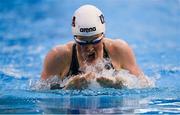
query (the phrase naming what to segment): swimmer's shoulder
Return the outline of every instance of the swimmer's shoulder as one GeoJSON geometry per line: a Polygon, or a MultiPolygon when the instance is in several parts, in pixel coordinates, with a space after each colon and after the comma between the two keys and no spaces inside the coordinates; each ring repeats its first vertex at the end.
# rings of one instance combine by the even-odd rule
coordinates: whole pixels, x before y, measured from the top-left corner
{"type": "Polygon", "coordinates": [[[129,49],[129,47],[128,43],[120,38],[118,39],[113,39],[105,38],[104,41],[106,47],[109,51],[109,52],[124,51],[128,49],[129,49]]]}
{"type": "Polygon", "coordinates": [[[50,52],[53,52],[58,55],[59,54],[67,54],[71,52],[73,44],[74,44],[73,40],[72,42],[67,42],[69,43],[65,44],[58,45],[53,48],[52,48],[50,52]]]}
{"type": "Polygon", "coordinates": [[[70,56],[72,51],[72,45],[75,43],[73,42],[69,42],[66,44],[58,45],[53,48],[48,52],[47,56],[51,57],[53,57],[49,59],[56,60],[60,58],[63,59],[61,58],[66,58],[70,56]]]}
{"type": "Polygon", "coordinates": [[[43,71],[48,75],[44,75],[47,76],[59,75],[63,74],[64,70],[68,68],[68,65],[70,65],[72,52],[72,47],[74,43],[75,42],[69,42],[69,43],[61,45],[58,45],[51,49],[47,54],[44,61],[44,66],[43,71]]]}
{"type": "Polygon", "coordinates": [[[119,69],[123,68],[123,63],[125,62],[123,62],[128,54],[129,47],[128,45],[124,40],[120,39],[113,39],[105,38],[103,42],[104,42],[106,51],[107,51],[112,61],[112,63],[114,67],[116,70],[121,70],[119,69]]]}

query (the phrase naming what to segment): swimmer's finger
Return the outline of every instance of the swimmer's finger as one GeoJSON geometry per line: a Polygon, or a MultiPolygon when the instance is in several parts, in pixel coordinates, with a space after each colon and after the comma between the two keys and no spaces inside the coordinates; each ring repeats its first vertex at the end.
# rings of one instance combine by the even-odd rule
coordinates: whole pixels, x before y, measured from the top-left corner
{"type": "Polygon", "coordinates": [[[118,80],[116,82],[112,82],[114,81],[107,78],[101,77],[99,78],[96,79],[96,80],[102,87],[107,88],[114,88],[119,89],[123,88],[123,86],[122,81],[118,80]]]}
{"type": "Polygon", "coordinates": [[[95,74],[91,72],[86,74],[85,73],[85,78],[89,81],[95,78],[95,74]]]}
{"type": "Polygon", "coordinates": [[[113,84],[114,84],[112,80],[102,77],[97,78],[96,80],[101,86],[106,88],[109,87],[109,88],[113,86],[113,84]]]}
{"type": "Polygon", "coordinates": [[[68,83],[65,87],[65,89],[73,89],[71,90],[76,89],[77,89],[81,90],[87,88],[88,86],[88,81],[84,78],[86,77],[78,77],[74,79],[68,83]]]}

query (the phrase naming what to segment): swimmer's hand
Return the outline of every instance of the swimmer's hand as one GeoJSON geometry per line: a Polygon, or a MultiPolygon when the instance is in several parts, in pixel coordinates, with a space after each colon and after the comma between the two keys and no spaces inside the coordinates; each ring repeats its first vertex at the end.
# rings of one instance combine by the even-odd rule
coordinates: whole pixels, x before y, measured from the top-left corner
{"type": "Polygon", "coordinates": [[[85,77],[81,77],[77,76],[73,78],[65,87],[65,89],[71,89],[72,90],[77,89],[81,90],[87,88],[88,86],[88,82],[86,78],[85,77]]]}
{"type": "Polygon", "coordinates": [[[94,77],[92,73],[86,73],[88,74],[84,74],[78,75],[73,77],[71,81],[70,79],[70,82],[66,85],[64,89],[68,89],[75,90],[75,89],[80,90],[88,88],[88,86],[90,82],[91,79],[94,79],[94,77]]]}
{"type": "Polygon", "coordinates": [[[121,81],[117,79],[116,79],[115,83],[113,80],[103,77],[100,77],[95,80],[101,85],[99,86],[101,86],[105,88],[109,88],[122,89],[123,88],[123,84],[122,81],[121,81]]]}

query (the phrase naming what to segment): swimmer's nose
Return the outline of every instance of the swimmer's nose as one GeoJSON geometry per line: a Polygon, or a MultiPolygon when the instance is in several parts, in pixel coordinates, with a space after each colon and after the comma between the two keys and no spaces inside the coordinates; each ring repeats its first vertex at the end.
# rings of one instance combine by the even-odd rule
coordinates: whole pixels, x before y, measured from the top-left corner
{"type": "Polygon", "coordinates": [[[92,47],[90,48],[89,49],[88,47],[87,52],[93,52],[94,50],[94,48],[92,47]]]}
{"type": "Polygon", "coordinates": [[[89,44],[84,46],[83,45],[83,49],[86,51],[90,51],[94,50],[94,49],[93,45],[89,44]]]}

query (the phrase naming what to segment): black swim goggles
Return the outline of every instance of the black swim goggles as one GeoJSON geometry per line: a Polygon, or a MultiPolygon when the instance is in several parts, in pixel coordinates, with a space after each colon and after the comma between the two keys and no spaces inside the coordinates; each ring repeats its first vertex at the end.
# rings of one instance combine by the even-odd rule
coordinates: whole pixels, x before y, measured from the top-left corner
{"type": "Polygon", "coordinates": [[[88,41],[77,39],[77,36],[74,36],[75,42],[79,44],[80,45],[87,45],[91,44],[94,45],[98,43],[102,40],[103,36],[103,33],[101,36],[97,38],[90,41],[88,41]]]}

